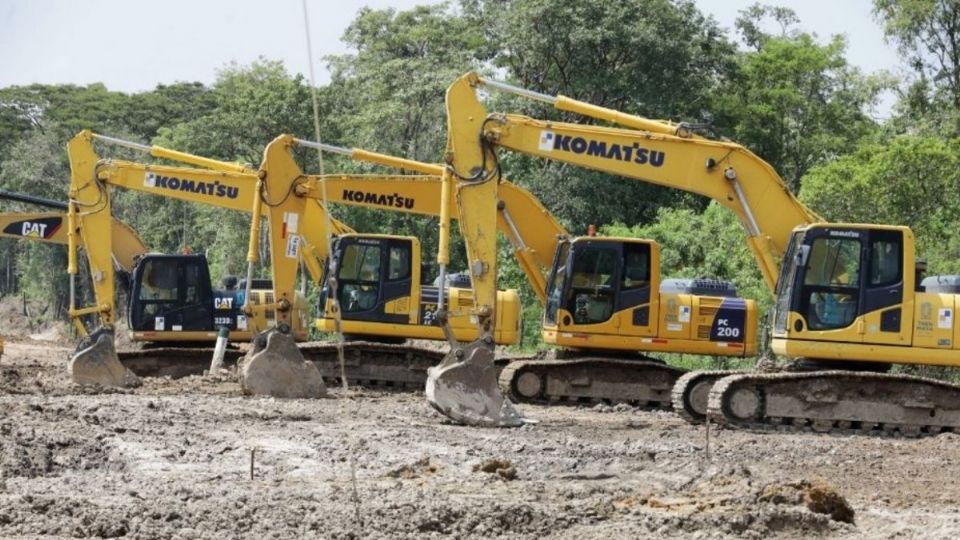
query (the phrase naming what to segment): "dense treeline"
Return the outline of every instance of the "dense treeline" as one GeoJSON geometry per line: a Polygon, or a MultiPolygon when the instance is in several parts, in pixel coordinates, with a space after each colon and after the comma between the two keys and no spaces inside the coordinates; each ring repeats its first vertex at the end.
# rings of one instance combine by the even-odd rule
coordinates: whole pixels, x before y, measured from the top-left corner
{"type": "MultiPolygon", "coordinates": [[[[711,132],[746,145],[770,163],[799,196],[826,219],[906,224],[914,227],[932,272],[960,271],[960,235],[955,231],[960,204],[957,134],[960,127],[960,9],[954,3],[931,0],[874,0],[874,14],[903,57],[907,75],[865,74],[848,62],[844,37],[815,37],[790,10],[756,5],[741,13],[731,34],[687,0],[562,1],[460,0],[459,4],[419,7],[406,11],[362,9],[342,37],[352,52],[328,58],[332,80],[318,89],[323,141],[433,161],[439,160],[445,143],[444,88],[458,75],[475,68],[540,92],[559,93],[639,115],[707,124],[711,132]],[[878,121],[875,108],[884,92],[892,92],[897,100],[892,117],[878,121]]],[[[281,132],[314,139],[309,83],[277,62],[265,58],[250,65],[227,65],[213,84],[175,83],[130,96],[101,86],[35,85],[0,89],[0,188],[64,199],[69,175],[64,145],[81,128],[227,160],[258,164],[263,146],[281,132]]],[[[664,275],[709,275],[736,280],[743,294],[770,302],[734,215],[698,197],[524,156],[503,155],[503,167],[512,180],[532,190],[571,232],[583,234],[588,224],[599,224],[604,232],[657,238],[664,245],[664,275]]],[[[154,251],[175,251],[186,246],[208,254],[215,275],[242,273],[248,225],[243,215],[131,193],[117,194],[116,215],[136,228],[154,251]]],[[[21,292],[50,306],[47,316],[61,316],[66,289],[64,250],[0,239],[0,295],[21,292]]],[[[338,207],[337,216],[363,231],[411,234],[423,239],[427,257],[435,251],[437,231],[432,219],[338,207]]],[[[493,108],[577,122],[591,120],[496,94],[493,108]]],[[[501,285],[526,289],[520,270],[505,256],[501,285]]],[[[326,171],[374,170],[357,164],[330,159],[326,171]]],[[[540,308],[527,290],[527,321],[537,321],[540,308]]],[[[105,148],[103,155],[146,160],[140,156],[105,148]]],[[[315,157],[304,154],[304,169],[317,172],[315,157]]],[[[527,324],[527,335],[535,336],[535,324],[527,324]]]]}

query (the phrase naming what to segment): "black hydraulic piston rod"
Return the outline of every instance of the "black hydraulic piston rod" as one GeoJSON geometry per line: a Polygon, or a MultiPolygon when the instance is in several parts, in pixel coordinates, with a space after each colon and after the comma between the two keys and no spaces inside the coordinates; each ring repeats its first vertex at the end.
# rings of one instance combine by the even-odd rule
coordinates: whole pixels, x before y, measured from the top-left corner
{"type": "Polygon", "coordinates": [[[67,203],[50,199],[21,193],[11,192],[0,190],[0,199],[37,205],[43,207],[67,211],[68,207],[67,203]]]}

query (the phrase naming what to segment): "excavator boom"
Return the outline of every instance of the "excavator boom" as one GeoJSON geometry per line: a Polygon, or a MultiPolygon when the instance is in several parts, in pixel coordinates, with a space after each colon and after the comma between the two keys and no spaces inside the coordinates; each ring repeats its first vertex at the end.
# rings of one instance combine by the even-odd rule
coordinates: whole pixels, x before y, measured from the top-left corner
{"type": "Polygon", "coordinates": [[[486,177],[499,171],[496,149],[503,148],[706,196],[733,211],[740,219],[761,273],[774,296],[773,351],[804,359],[816,370],[808,374],[700,374],[683,378],[688,388],[674,391],[674,395],[709,394],[709,415],[731,426],[768,426],[913,435],[960,428],[960,387],[912,377],[863,373],[872,369],[887,369],[890,363],[960,365],[960,349],[952,338],[937,338],[931,324],[932,312],[951,314],[941,336],[954,327],[953,311],[960,297],[949,280],[921,279],[914,267],[915,240],[907,227],[873,224],[827,223],[797,200],[769,164],[738,144],[699,137],[686,126],[621,113],[561,96],[548,96],[488,80],[470,72],[456,81],[448,92],[448,120],[459,129],[451,129],[450,149],[458,176],[486,177]],[[487,114],[475,91],[481,86],[547,102],[558,108],[619,126],[589,125],[539,120],[516,114],[487,114]],[[830,404],[821,401],[822,395],[831,395],[830,404]]]}

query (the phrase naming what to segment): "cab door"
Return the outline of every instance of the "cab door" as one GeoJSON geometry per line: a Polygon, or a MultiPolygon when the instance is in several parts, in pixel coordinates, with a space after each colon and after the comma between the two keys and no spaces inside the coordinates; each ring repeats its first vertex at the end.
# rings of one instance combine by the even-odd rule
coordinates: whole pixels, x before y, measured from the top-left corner
{"type": "Polygon", "coordinates": [[[792,310],[802,317],[793,329],[801,339],[882,344],[909,344],[909,329],[912,322],[912,305],[904,307],[907,274],[904,263],[904,239],[902,230],[828,226],[813,228],[804,235],[800,249],[803,266],[797,269],[793,290],[797,292],[791,303],[792,310]]]}
{"type": "Polygon", "coordinates": [[[402,324],[408,322],[408,311],[401,312],[397,305],[410,296],[412,283],[411,261],[412,241],[405,239],[361,238],[341,239],[339,246],[338,295],[343,319],[350,320],[395,323],[402,324]]]}
{"type": "Polygon", "coordinates": [[[141,259],[134,271],[128,310],[128,321],[131,328],[136,331],[174,332],[187,331],[210,331],[214,329],[213,298],[207,262],[203,255],[148,255],[141,259]]]}

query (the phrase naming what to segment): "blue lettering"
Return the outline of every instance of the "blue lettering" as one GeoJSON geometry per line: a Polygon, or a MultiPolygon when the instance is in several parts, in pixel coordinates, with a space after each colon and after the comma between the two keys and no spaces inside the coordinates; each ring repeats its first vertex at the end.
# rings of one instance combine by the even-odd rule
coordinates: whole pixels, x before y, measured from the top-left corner
{"type": "Polygon", "coordinates": [[[651,151],[650,156],[650,164],[656,167],[659,167],[663,165],[665,158],[665,152],[651,151]]]}
{"type": "Polygon", "coordinates": [[[587,155],[605,157],[607,152],[606,142],[600,141],[590,140],[588,146],[587,151],[587,155]]]}
{"type": "Polygon", "coordinates": [[[570,142],[570,146],[572,151],[578,154],[584,153],[587,149],[587,142],[581,137],[576,137],[570,142]]]}
{"type": "Polygon", "coordinates": [[[635,155],[634,162],[638,164],[646,164],[648,160],[648,150],[644,148],[638,148],[635,155]]]}

